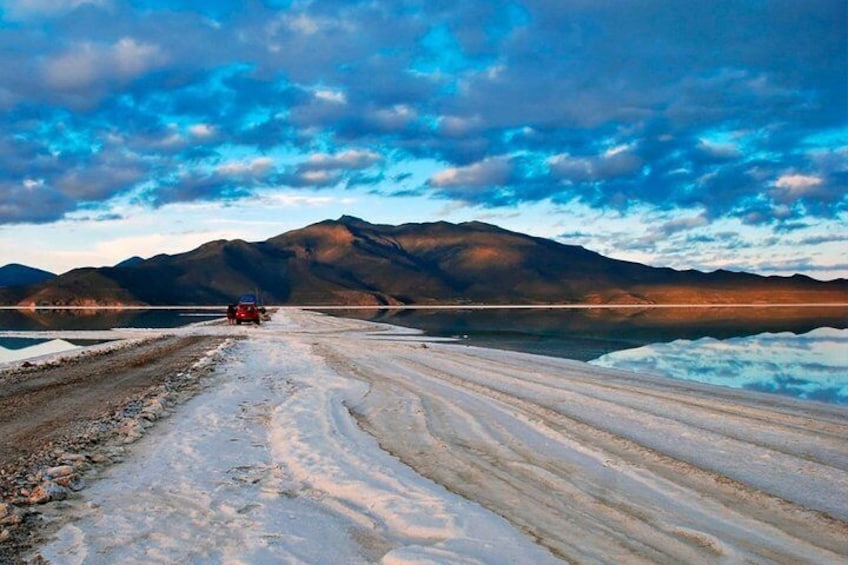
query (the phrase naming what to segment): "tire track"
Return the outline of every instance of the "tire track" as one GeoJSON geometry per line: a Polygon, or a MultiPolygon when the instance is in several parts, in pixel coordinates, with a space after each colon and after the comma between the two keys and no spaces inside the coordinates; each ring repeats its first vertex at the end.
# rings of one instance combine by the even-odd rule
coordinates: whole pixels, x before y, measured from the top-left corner
{"type": "Polygon", "coordinates": [[[186,370],[207,352],[222,342],[223,338],[204,336],[165,336],[96,355],[85,359],[31,371],[6,375],[0,382],[0,468],[14,464],[51,444],[71,437],[90,422],[106,417],[130,399],[186,370]]]}
{"type": "MultiPolygon", "coordinates": [[[[480,352],[467,352],[448,347],[428,346],[426,352],[407,344],[348,347],[339,341],[325,340],[316,349],[339,372],[370,383],[371,392],[352,410],[363,428],[377,438],[381,445],[420,473],[506,517],[566,561],[623,561],[634,562],[769,559],[832,561],[845,552],[846,523],[805,508],[726,475],[720,464],[716,470],[678,458],[665,446],[650,445],[602,420],[613,420],[612,410],[634,419],[664,416],[657,429],[672,423],[703,438],[706,429],[723,441],[744,441],[724,432],[733,426],[697,426],[712,418],[724,418],[735,411],[738,422],[745,423],[745,405],[717,411],[715,401],[662,390],[655,385],[618,385],[580,374],[564,379],[563,367],[538,364],[503,363],[480,352]],[[695,414],[695,423],[646,408],[654,402],[677,406],[677,401],[695,414]],[[537,375],[536,390],[529,391],[516,375],[537,375]],[[423,414],[411,413],[409,407],[417,405],[423,414]],[[412,428],[401,435],[395,432],[402,426],[412,428]],[[572,396],[570,404],[561,401],[563,394],[572,396]],[[558,396],[558,402],[544,400],[544,396],[558,396]]],[[[819,452],[839,423],[820,422],[806,428],[789,416],[790,424],[776,433],[823,437],[819,452]]],[[[755,420],[768,423],[769,408],[757,407],[755,420]]],[[[785,415],[774,411],[771,422],[779,426],[785,415]]],[[[836,479],[846,482],[844,469],[834,468],[836,479]]]]}

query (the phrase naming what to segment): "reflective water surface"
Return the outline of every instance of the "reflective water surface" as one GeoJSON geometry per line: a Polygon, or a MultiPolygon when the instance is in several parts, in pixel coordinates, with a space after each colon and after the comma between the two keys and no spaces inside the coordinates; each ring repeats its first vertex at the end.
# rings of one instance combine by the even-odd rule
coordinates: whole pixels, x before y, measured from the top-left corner
{"type": "MultiPolygon", "coordinates": [[[[333,315],[371,320],[420,329],[429,335],[456,338],[458,344],[485,346],[569,358],[605,366],[652,373],[713,384],[761,391],[848,405],[848,307],[718,307],[644,308],[524,309],[398,309],[329,311],[333,315]]],[[[159,310],[0,310],[0,331],[41,330],[99,330],[120,327],[167,328],[224,316],[224,311],[192,309],[159,310]]],[[[24,359],[38,355],[70,350],[93,342],[0,337],[0,362],[24,359]]]]}
{"type": "Polygon", "coordinates": [[[762,391],[833,403],[848,404],[848,307],[709,307],[649,308],[441,310],[392,310],[333,313],[422,329],[429,335],[458,338],[459,343],[515,350],[574,359],[611,367],[658,374],[725,386],[762,391]]]}
{"type": "Polygon", "coordinates": [[[819,328],[804,334],[780,333],[766,333],[724,340],[705,338],[694,340],[677,340],[670,343],[660,343],[607,354],[590,362],[598,365],[661,374],[718,385],[775,393],[839,404],[848,404],[848,329],[819,328]]]}
{"type": "MultiPolygon", "coordinates": [[[[71,331],[106,330],[113,328],[170,328],[224,316],[225,311],[204,310],[187,308],[181,309],[143,310],[65,309],[36,310],[28,309],[0,309],[0,332],[67,330],[71,331]]],[[[77,339],[72,340],[11,337],[0,337],[0,363],[29,359],[44,355],[69,351],[100,342],[95,340],[77,339]]]]}
{"type": "Polygon", "coordinates": [[[190,308],[145,309],[19,309],[0,309],[0,331],[8,330],[19,331],[56,330],[104,330],[114,328],[162,328],[177,327],[205,319],[225,316],[225,309],[217,310],[190,308]]]}

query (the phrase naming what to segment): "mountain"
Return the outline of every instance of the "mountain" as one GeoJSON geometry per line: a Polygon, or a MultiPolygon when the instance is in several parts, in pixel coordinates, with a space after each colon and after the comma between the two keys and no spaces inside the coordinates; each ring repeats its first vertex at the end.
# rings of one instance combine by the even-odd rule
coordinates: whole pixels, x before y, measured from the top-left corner
{"type": "Polygon", "coordinates": [[[42,305],[203,304],[227,304],[247,290],[260,293],[266,304],[320,305],[537,304],[569,303],[614,304],[848,302],[848,280],[821,282],[804,276],[766,277],[746,273],[682,271],[611,259],[583,248],[510,231],[482,222],[455,224],[444,222],[396,225],[374,225],[357,218],[346,216],[291,231],[261,242],[250,243],[240,240],[216,240],[184,254],[159,256],[113,267],[77,269],[46,282],[28,287],[23,295],[0,295],[0,301],[42,305]]]}
{"type": "Polygon", "coordinates": [[[39,269],[15,263],[11,263],[0,268],[0,287],[29,285],[53,279],[57,276],[53,273],[39,269]]]}
{"type": "Polygon", "coordinates": [[[133,256],[122,261],[116,264],[115,267],[129,267],[137,265],[145,260],[141,257],[137,256],[133,256]]]}

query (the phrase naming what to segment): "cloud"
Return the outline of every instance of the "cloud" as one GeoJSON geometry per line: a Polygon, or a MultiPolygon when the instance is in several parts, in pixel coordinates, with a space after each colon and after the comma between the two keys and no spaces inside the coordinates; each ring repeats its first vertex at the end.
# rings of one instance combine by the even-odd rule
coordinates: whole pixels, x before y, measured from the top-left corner
{"type": "Polygon", "coordinates": [[[110,3],[110,0],[8,0],[4,5],[4,16],[12,20],[23,20],[40,17],[53,17],[67,13],[81,6],[87,5],[106,6],[110,3]]]}
{"type": "Polygon", "coordinates": [[[193,125],[188,129],[191,135],[197,138],[210,138],[215,136],[216,132],[215,127],[208,124],[201,123],[193,125]]]}
{"type": "Polygon", "coordinates": [[[775,182],[776,192],[780,201],[789,201],[803,197],[817,194],[823,182],[823,178],[813,175],[791,174],[786,174],[780,176],[775,182]]]}
{"type": "Polygon", "coordinates": [[[80,107],[89,107],[102,97],[112,83],[123,84],[133,80],[147,72],[163,65],[168,60],[163,50],[157,45],[140,42],[130,37],[123,37],[113,44],[105,45],[85,41],[74,44],[63,52],[48,57],[43,64],[43,73],[45,86],[58,95],[60,99],[80,107]]]}
{"type": "Polygon", "coordinates": [[[530,204],[582,204],[601,214],[613,211],[661,216],[652,237],[702,236],[716,222],[734,220],[782,234],[847,212],[848,154],[844,109],[848,104],[848,47],[845,2],[830,0],[779,3],[695,2],[682,11],[676,1],[614,3],[561,0],[429,2],[314,2],[251,2],[249,7],[194,1],[144,4],[119,2],[30,0],[5,3],[0,38],[0,183],[19,192],[28,181],[45,202],[46,210],[26,209],[18,192],[0,196],[7,205],[0,221],[41,221],[136,192],[153,207],[163,203],[251,198],[259,190],[316,189],[332,186],[396,196],[414,194],[442,200],[446,207],[476,205],[487,211],[530,204]],[[415,175],[396,181],[398,172],[411,170],[415,175]]]}
{"type": "Polygon", "coordinates": [[[427,181],[431,186],[439,188],[470,187],[494,187],[506,185],[513,174],[513,167],[508,158],[504,157],[494,157],[463,167],[450,167],[436,173],[427,181]]]}
{"type": "Polygon", "coordinates": [[[602,181],[619,177],[627,177],[640,174],[644,161],[628,146],[617,146],[606,150],[602,154],[582,157],[573,157],[568,154],[559,154],[548,159],[548,165],[552,176],[557,179],[574,183],[602,181]]]}
{"type": "Polygon", "coordinates": [[[357,169],[363,169],[379,163],[383,161],[383,157],[375,152],[362,150],[348,150],[337,154],[318,153],[310,156],[302,166],[303,169],[314,170],[357,169]]]}
{"type": "Polygon", "coordinates": [[[215,168],[215,172],[222,176],[247,177],[261,177],[267,175],[274,165],[273,159],[266,157],[259,157],[247,162],[238,162],[232,161],[224,163],[215,168]]]}
{"type": "Polygon", "coordinates": [[[810,236],[802,238],[799,243],[803,245],[819,245],[823,243],[834,243],[848,242],[848,233],[840,234],[835,234],[829,233],[829,234],[810,236]]]}
{"type": "Polygon", "coordinates": [[[656,228],[658,232],[665,236],[669,236],[679,232],[687,231],[708,225],[709,221],[704,214],[692,217],[682,217],[673,219],[666,222],[656,228]]]}
{"type": "Polygon", "coordinates": [[[54,188],[44,183],[42,179],[25,179],[22,183],[16,184],[0,180],[0,223],[8,224],[23,223],[44,223],[59,220],[68,212],[74,209],[74,201],[54,188]]]}
{"type": "Polygon", "coordinates": [[[460,138],[479,131],[484,124],[483,120],[478,116],[471,116],[467,117],[459,116],[441,116],[438,121],[438,132],[448,137],[456,138],[460,138]]]}
{"type": "Polygon", "coordinates": [[[743,156],[738,147],[730,143],[722,144],[700,139],[697,149],[702,155],[708,159],[716,161],[735,161],[743,156]]]}
{"type": "Polygon", "coordinates": [[[345,94],[343,92],[324,89],[320,89],[315,92],[315,97],[323,101],[339,104],[344,104],[347,102],[345,94]]]}
{"type": "Polygon", "coordinates": [[[278,184],[295,187],[324,187],[333,186],[344,181],[363,184],[362,178],[357,173],[381,165],[384,161],[384,157],[374,151],[355,149],[350,149],[337,153],[316,153],[311,155],[306,159],[275,179],[278,184]]]}

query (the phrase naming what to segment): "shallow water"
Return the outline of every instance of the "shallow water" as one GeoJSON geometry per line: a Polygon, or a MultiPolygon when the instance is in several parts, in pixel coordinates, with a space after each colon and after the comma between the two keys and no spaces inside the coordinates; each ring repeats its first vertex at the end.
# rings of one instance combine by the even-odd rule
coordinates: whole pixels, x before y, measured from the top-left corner
{"type": "Polygon", "coordinates": [[[422,329],[429,335],[455,338],[462,344],[500,348],[573,359],[600,365],[737,388],[742,388],[840,404],[848,404],[848,307],[692,307],[676,308],[434,310],[377,311],[333,313],[422,329]]]}
{"type": "Polygon", "coordinates": [[[178,327],[206,319],[225,316],[225,308],[214,310],[191,308],[145,309],[44,309],[36,310],[7,308],[0,310],[0,330],[25,331],[52,330],[102,330],[114,328],[165,328],[178,327]]]}
{"type": "Polygon", "coordinates": [[[592,361],[596,365],[665,375],[717,385],[774,393],[837,404],[848,404],[848,329],[819,328],[805,334],[798,335],[787,332],[775,334],[765,333],[752,336],[722,340],[707,338],[660,343],[611,353],[592,361]]]}
{"type": "MultiPolygon", "coordinates": [[[[137,310],[93,309],[59,309],[41,310],[19,309],[0,309],[0,331],[25,331],[30,332],[63,330],[68,331],[85,331],[106,330],[114,328],[171,328],[225,316],[224,310],[203,310],[188,308],[176,309],[137,310]]],[[[13,337],[2,337],[0,341],[0,363],[24,360],[44,355],[66,352],[85,346],[103,342],[100,340],[76,339],[72,340],[13,337]]]]}

